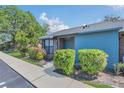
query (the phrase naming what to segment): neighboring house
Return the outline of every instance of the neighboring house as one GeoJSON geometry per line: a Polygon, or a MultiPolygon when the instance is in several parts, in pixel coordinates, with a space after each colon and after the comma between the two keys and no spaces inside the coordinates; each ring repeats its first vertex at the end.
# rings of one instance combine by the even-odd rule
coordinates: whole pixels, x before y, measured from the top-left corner
{"type": "Polygon", "coordinates": [[[77,57],[77,51],[80,49],[99,49],[104,51],[109,55],[108,60],[108,66],[110,69],[113,65],[114,64],[118,64],[116,63],[121,62],[123,61],[124,51],[124,20],[119,20],[121,21],[105,21],[97,23],[87,25],[83,26],[76,27],[68,29],[67,29],[53,33],[52,36],[51,41],[53,38],[54,52],[57,49],[75,49],[76,51],[76,62],[78,62],[77,57]]]}

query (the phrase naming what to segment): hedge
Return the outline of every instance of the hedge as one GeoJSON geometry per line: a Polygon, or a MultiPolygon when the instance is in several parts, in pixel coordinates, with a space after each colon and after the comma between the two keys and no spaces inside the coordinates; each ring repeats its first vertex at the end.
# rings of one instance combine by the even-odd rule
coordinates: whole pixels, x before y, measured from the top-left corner
{"type": "Polygon", "coordinates": [[[104,70],[107,64],[107,58],[108,56],[104,51],[96,49],[81,49],[83,50],[78,50],[78,57],[79,63],[81,67],[81,71],[91,75],[98,74],[98,72],[100,72],[104,70]]]}
{"type": "Polygon", "coordinates": [[[54,55],[54,65],[56,69],[59,69],[63,71],[66,75],[71,75],[69,74],[73,73],[73,71],[75,60],[75,51],[71,49],[63,49],[61,50],[57,50],[55,54],[54,55]]]}

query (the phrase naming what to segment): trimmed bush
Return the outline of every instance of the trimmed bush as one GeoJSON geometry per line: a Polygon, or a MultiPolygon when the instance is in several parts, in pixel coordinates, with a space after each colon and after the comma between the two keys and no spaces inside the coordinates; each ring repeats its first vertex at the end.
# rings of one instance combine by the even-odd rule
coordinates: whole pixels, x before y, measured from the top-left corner
{"type": "Polygon", "coordinates": [[[107,58],[108,56],[104,51],[96,49],[86,49],[82,50],[78,50],[78,57],[79,63],[81,67],[81,71],[86,73],[90,75],[94,75],[99,73],[97,72],[100,72],[104,70],[107,64],[107,58]]]}
{"type": "Polygon", "coordinates": [[[63,49],[61,50],[57,50],[55,54],[54,55],[54,64],[55,68],[63,71],[66,75],[71,75],[69,74],[73,73],[73,71],[75,60],[75,51],[71,49],[63,49]]]}
{"type": "Polygon", "coordinates": [[[46,54],[44,50],[45,49],[43,49],[36,47],[30,47],[28,50],[29,57],[32,59],[38,60],[42,60],[45,56],[46,54]]]}

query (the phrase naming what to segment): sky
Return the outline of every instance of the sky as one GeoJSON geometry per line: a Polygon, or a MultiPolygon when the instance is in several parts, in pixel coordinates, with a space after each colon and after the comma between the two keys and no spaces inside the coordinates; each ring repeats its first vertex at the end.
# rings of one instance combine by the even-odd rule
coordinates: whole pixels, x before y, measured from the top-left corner
{"type": "Polygon", "coordinates": [[[66,6],[67,5],[50,5],[52,6],[48,5],[49,6],[45,5],[33,5],[31,6],[27,5],[25,6],[16,6],[19,8],[25,11],[29,11],[32,12],[32,13],[36,18],[38,22],[42,24],[43,23],[47,23],[49,26],[50,32],[54,32],[60,30],[69,28],[79,26],[86,24],[88,24],[98,22],[102,20],[103,20],[104,16],[108,15],[121,16],[123,19],[124,17],[124,6],[109,6],[105,5],[107,6],[98,5],[100,6],[96,5],[84,5],[80,6],[72,5],[74,6],[70,5],[66,6]]]}

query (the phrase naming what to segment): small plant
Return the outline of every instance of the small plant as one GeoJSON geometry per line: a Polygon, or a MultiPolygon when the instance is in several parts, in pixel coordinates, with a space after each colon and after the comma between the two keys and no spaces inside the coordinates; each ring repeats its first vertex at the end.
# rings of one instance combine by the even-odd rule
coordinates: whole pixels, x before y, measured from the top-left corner
{"type": "Polygon", "coordinates": [[[9,50],[11,46],[9,42],[1,44],[0,45],[0,51],[5,51],[9,50]]]}
{"type": "Polygon", "coordinates": [[[43,59],[44,57],[43,53],[42,52],[38,52],[36,55],[36,59],[39,60],[43,59]]]}
{"type": "Polygon", "coordinates": [[[114,64],[114,70],[116,75],[118,75],[123,72],[124,72],[124,63],[117,63],[119,64],[114,64]]]}
{"type": "Polygon", "coordinates": [[[75,51],[71,49],[63,49],[61,50],[57,50],[54,56],[54,64],[55,68],[63,71],[66,75],[71,75],[69,74],[73,73],[73,71],[75,60],[75,51]]]}
{"type": "Polygon", "coordinates": [[[45,53],[44,49],[42,49],[38,47],[30,47],[28,50],[29,57],[33,59],[40,60],[41,60],[45,57],[46,53],[45,53]]]}
{"type": "Polygon", "coordinates": [[[84,50],[79,50],[78,53],[78,57],[79,63],[81,67],[81,71],[86,73],[90,75],[95,75],[99,73],[97,72],[103,71],[105,68],[107,64],[107,59],[108,55],[103,51],[96,49],[82,49],[84,50]]]}

